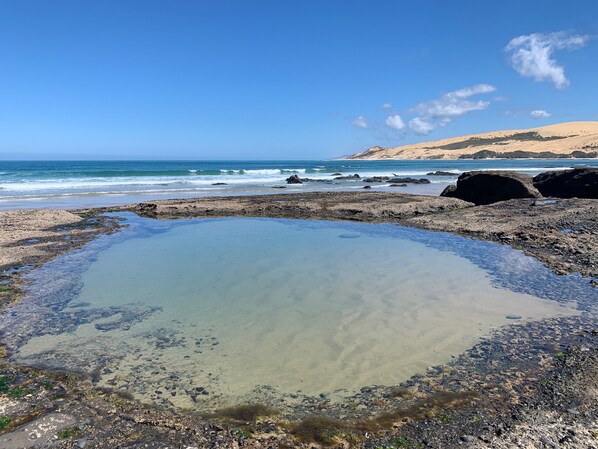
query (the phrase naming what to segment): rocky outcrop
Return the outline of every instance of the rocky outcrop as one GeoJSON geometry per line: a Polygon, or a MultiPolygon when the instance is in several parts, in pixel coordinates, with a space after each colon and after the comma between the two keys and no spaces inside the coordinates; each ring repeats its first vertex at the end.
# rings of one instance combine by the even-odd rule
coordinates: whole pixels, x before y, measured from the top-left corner
{"type": "Polygon", "coordinates": [[[540,198],[542,195],[533,185],[531,176],[520,174],[514,172],[496,171],[477,171],[475,172],[466,172],[459,176],[456,186],[448,186],[441,194],[441,196],[458,198],[478,205],[489,204],[501,201],[518,198],[540,198]]]}
{"type": "Polygon", "coordinates": [[[334,180],[349,180],[360,179],[360,175],[358,174],[353,174],[355,175],[341,176],[335,177],[334,180]]]}
{"type": "Polygon", "coordinates": [[[425,175],[427,176],[458,176],[458,173],[456,173],[445,171],[437,171],[433,172],[430,172],[425,175]]]}
{"type": "Polygon", "coordinates": [[[533,185],[545,196],[565,198],[589,198],[598,199],[598,168],[584,168],[562,171],[551,171],[539,174],[533,178],[533,185]]]}
{"type": "Polygon", "coordinates": [[[303,182],[298,175],[295,174],[286,179],[287,184],[302,184],[303,182]]]}
{"type": "Polygon", "coordinates": [[[392,183],[403,184],[429,184],[432,182],[431,181],[425,178],[416,178],[407,177],[403,178],[393,178],[388,181],[392,183]]]}
{"type": "Polygon", "coordinates": [[[428,184],[431,182],[425,178],[413,178],[409,177],[403,178],[399,178],[397,177],[393,178],[386,176],[375,176],[373,177],[363,179],[363,182],[371,183],[378,182],[384,182],[404,184],[408,183],[419,184],[428,184]]]}

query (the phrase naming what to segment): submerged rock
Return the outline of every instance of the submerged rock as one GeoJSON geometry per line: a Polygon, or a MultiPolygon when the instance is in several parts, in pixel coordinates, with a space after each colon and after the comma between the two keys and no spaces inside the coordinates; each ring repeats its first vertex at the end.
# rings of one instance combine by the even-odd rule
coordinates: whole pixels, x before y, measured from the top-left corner
{"type": "Polygon", "coordinates": [[[459,176],[456,186],[448,186],[441,194],[441,196],[458,198],[479,205],[489,204],[501,201],[517,198],[539,198],[543,196],[533,185],[531,176],[507,171],[475,171],[473,172],[466,172],[459,176]]]}
{"type": "Polygon", "coordinates": [[[571,198],[573,197],[598,199],[598,168],[583,167],[564,171],[552,171],[541,173],[533,178],[533,185],[545,196],[565,198],[571,198]]]}

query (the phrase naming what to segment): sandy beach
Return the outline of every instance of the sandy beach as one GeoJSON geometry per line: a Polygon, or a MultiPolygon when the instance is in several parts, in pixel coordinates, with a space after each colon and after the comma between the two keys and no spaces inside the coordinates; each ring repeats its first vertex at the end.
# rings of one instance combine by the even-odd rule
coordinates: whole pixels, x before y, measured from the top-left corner
{"type": "MultiPolygon", "coordinates": [[[[98,389],[87,374],[46,372],[32,368],[21,368],[2,361],[2,377],[13,379],[25,393],[3,403],[0,415],[12,417],[0,439],[5,448],[33,447],[41,441],[53,442],[51,447],[70,447],[55,436],[61,432],[73,432],[93,447],[106,448],[125,444],[135,434],[135,441],[161,441],[193,447],[309,447],[334,443],[337,447],[388,447],[405,441],[430,447],[451,447],[464,444],[468,447],[508,447],[521,444],[531,445],[566,437],[573,447],[594,444],[596,425],[597,358],[595,321],[588,315],[546,319],[501,329],[448,364],[431,368],[393,389],[386,387],[370,388],[355,394],[350,406],[339,407],[325,397],[272,416],[265,410],[226,411],[207,419],[189,414],[145,407],[116,391],[98,389]],[[37,431],[41,440],[35,441],[26,436],[37,431]]],[[[22,273],[82,244],[98,235],[118,230],[118,220],[104,217],[102,213],[130,211],[160,220],[199,217],[240,216],[363,221],[391,223],[456,234],[510,245],[536,257],[558,274],[581,272],[588,283],[595,283],[597,272],[598,225],[596,221],[598,206],[595,200],[570,199],[542,202],[522,199],[475,207],[458,199],[362,191],[156,201],[127,206],[66,212],[45,210],[0,212],[2,258],[3,280],[2,299],[4,305],[19,298],[22,273]]]]}

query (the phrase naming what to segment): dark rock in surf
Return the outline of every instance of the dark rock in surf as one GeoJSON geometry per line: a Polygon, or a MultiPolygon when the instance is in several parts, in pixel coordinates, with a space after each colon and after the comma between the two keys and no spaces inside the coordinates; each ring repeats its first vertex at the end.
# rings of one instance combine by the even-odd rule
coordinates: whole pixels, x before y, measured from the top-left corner
{"type": "Polygon", "coordinates": [[[458,176],[458,173],[456,173],[445,171],[437,171],[433,172],[430,172],[425,175],[427,176],[458,176]]]}
{"type": "Polygon", "coordinates": [[[286,179],[286,182],[289,184],[302,184],[303,182],[299,177],[299,176],[295,174],[286,179]]]}
{"type": "Polygon", "coordinates": [[[395,178],[389,179],[389,182],[397,184],[409,184],[407,183],[416,184],[429,184],[432,182],[431,181],[425,178],[417,178],[405,177],[403,178],[395,178]]]}
{"type": "Polygon", "coordinates": [[[375,177],[365,178],[364,177],[363,182],[371,183],[378,182],[384,182],[389,180],[390,178],[387,176],[373,176],[375,177]]]}
{"type": "Polygon", "coordinates": [[[339,176],[334,178],[336,180],[349,180],[360,179],[360,177],[358,174],[354,174],[354,175],[343,176],[339,176]]]}

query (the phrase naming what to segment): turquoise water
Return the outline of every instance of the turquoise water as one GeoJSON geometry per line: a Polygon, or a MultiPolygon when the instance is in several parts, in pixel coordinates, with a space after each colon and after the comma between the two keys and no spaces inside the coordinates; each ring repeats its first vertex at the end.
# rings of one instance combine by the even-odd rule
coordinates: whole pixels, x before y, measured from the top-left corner
{"type": "MultiPolygon", "coordinates": [[[[598,166],[598,160],[561,160],[443,160],[404,161],[165,161],[0,161],[0,209],[36,207],[70,208],[124,204],[155,198],[179,198],[197,196],[262,194],[274,192],[273,187],[282,185],[288,188],[275,192],[296,192],[314,190],[348,190],[362,188],[364,184],[359,181],[334,181],[333,173],[341,173],[345,175],[357,173],[363,177],[372,176],[400,176],[425,177],[426,173],[439,170],[459,173],[470,170],[489,169],[512,169],[526,173],[535,174],[553,168],[563,168],[578,164],[598,166]],[[292,174],[325,181],[300,185],[286,185],[285,179],[292,174]]],[[[433,183],[426,185],[410,185],[400,190],[408,193],[439,194],[446,185],[455,181],[456,176],[450,177],[428,177],[433,183]]],[[[373,189],[385,190],[389,188],[387,183],[372,184],[373,189]]]]}
{"type": "Polygon", "coordinates": [[[29,275],[29,296],[8,310],[0,327],[17,363],[93,372],[98,384],[131,392],[144,401],[179,407],[203,409],[250,401],[295,401],[324,394],[340,400],[367,385],[394,385],[433,365],[447,362],[499,327],[516,322],[583,313],[595,313],[583,298],[592,299],[593,289],[577,276],[557,277],[535,260],[509,248],[450,235],[386,225],[313,221],[238,218],[164,222],[127,215],[129,227],[117,235],[101,237],[81,250],[61,257],[29,275]]]}

